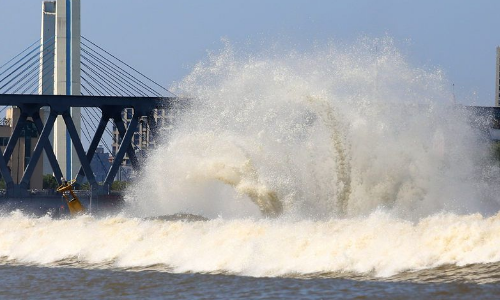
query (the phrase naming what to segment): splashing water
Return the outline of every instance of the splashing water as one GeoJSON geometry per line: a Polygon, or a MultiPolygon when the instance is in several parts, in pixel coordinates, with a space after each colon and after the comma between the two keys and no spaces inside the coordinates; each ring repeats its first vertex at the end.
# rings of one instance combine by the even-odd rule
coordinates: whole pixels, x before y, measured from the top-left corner
{"type": "Polygon", "coordinates": [[[190,75],[176,85],[175,93],[191,98],[190,108],[175,113],[172,125],[163,127],[162,141],[149,156],[136,184],[127,191],[127,207],[123,215],[101,219],[85,216],[69,220],[36,219],[17,213],[0,217],[0,263],[16,262],[55,265],[76,262],[77,266],[140,268],[152,266],[175,272],[217,272],[258,276],[352,272],[386,277],[408,270],[417,270],[447,265],[498,263],[500,259],[498,189],[495,184],[500,174],[496,163],[489,161],[489,146],[479,133],[469,126],[463,113],[452,105],[448,82],[441,71],[412,67],[388,39],[376,40],[364,39],[351,46],[325,45],[304,53],[274,50],[256,55],[243,55],[229,45],[196,66],[190,75]],[[212,220],[188,222],[136,218],[170,215],[177,213],[201,215],[212,220]]]}
{"type": "MultiPolygon", "coordinates": [[[[452,106],[449,85],[440,70],[426,70],[412,67],[395,48],[390,39],[373,41],[363,40],[350,47],[325,46],[316,48],[308,53],[268,53],[246,56],[239,54],[229,44],[222,52],[210,55],[209,60],[198,64],[190,75],[177,85],[176,92],[192,98],[193,106],[178,119],[173,129],[165,132],[163,144],[152,154],[138,184],[131,192],[130,211],[144,215],[169,214],[181,211],[212,217],[259,217],[259,212],[266,216],[283,215],[296,218],[326,218],[368,214],[378,208],[383,208],[397,215],[414,219],[444,210],[458,213],[485,212],[498,208],[494,188],[485,180],[484,163],[488,155],[488,145],[467,123],[464,116],[452,106]]],[[[489,174],[497,172],[496,167],[489,166],[489,174]]]]}

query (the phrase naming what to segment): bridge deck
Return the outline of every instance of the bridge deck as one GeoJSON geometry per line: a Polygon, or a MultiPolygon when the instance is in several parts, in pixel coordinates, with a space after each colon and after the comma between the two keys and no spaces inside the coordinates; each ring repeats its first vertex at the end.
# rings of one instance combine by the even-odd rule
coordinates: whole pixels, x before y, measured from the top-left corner
{"type": "Polygon", "coordinates": [[[0,94],[0,106],[19,106],[29,104],[34,104],[42,106],[49,106],[51,107],[63,105],[68,105],[72,107],[89,107],[112,106],[120,106],[133,108],[146,107],[150,109],[153,108],[167,108],[175,101],[179,99],[175,97],[138,97],[116,96],[84,96],[62,95],[35,95],[13,94],[0,94]]]}

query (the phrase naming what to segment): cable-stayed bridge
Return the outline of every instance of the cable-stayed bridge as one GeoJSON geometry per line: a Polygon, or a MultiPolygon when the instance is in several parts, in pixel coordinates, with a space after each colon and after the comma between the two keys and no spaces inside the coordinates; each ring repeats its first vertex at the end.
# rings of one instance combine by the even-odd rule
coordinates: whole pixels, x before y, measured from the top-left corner
{"type": "MultiPolygon", "coordinates": [[[[185,103],[159,84],[89,39],[80,35],[79,0],[60,1],[44,1],[42,15],[42,35],[40,40],[34,42],[8,61],[0,65],[0,113],[6,113],[5,127],[10,127],[9,136],[3,138],[2,154],[0,158],[0,170],[9,197],[26,197],[32,187],[33,174],[41,175],[40,169],[50,170],[60,185],[62,178],[76,178],[78,183],[88,182],[94,192],[107,193],[125,158],[136,172],[141,167],[137,152],[145,149],[155,141],[157,124],[173,107],[180,107],[185,103]],[[111,165],[103,181],[99,183],[90,164],[100,144],[113,155],[111,165]],[[42,160],[46,160],[45,166],[39,167],[42,160]]],[[[100,161],[103,166],[106,162],[100,161]]]]}

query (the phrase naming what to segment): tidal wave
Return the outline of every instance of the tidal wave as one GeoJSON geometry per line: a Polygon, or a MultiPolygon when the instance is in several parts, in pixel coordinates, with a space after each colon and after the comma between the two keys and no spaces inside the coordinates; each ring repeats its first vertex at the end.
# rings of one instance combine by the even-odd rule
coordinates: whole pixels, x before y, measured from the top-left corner
{"type": "Polygon", "coordinates": [[[142,172],[126,195],[126,207],[121,215],[102,219],[86,216],[70,219],[33,218],[19,213],[0,216],[0,257],[4,262],[25,264],[95,266],[107,268],[147,268],[155,266],[174,272],[224,273],[254,276],[280,276],[348,273],[387,278],[394,275],[446,266],[460,266],[500,262],[499,166],[490,156],[489,141],[468,123],[466,114],[452,102],[450,85],[442,71],[415,67],[396,49],[390,39],[374,40],[363,39],[351,46],[324,44],[304,53],[273,50],[257,54],[241,53],[230,45],[196,65],[191,74],[173,88],[174,92],[191,99],[188,109],[170,112],[157,147],[147,158],[142,172]],[[177,214],[202,216],[188,222],[174,217],[156,218],[177,214]]]}
{"type": "Polygon", "coordinates": [[[220,219],[188,222],[182,221],[145,220],[120,216],[97,219],[87,216],[64,220],[54,220],[49,217],[35,218],[18,213],[0,217],[0,257],[4,262],[14,263],[65,266],[97,266],[103,268],[133,268],[144,269],[152,266],[173,272],[224,273],[253,276],[286,276],[337,273],[353,273],[381,277],[388,277],[402,272],[435,268],[444,265],[464,266],[471,264],[500,262],[500,214],[485,218],[478,214],[468,215],[440,214],[425,218],[415,223],[396,218],[384,212],[375,212],[366,217],[320,221],[254,220],[249,219],[229,220],[220,219]]]}

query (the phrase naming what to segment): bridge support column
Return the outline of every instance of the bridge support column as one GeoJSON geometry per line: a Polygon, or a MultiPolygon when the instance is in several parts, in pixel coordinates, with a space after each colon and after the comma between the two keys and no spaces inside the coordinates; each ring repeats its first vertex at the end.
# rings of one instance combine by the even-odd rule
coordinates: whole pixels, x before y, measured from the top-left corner
{"type": "MultiPolygon", "coordinates": [[[[58,0],[56,3],[56,56],[55,79],[55,94],[60,95],[80,95],[80,22],[80,0],[58,0]]],[[[54,129],[54,146],[57,159],[63,167],[63,172],[67,178],[73,178],[79,171],[80,165],[76,151],[71,145],[72,143],[63,118],[59,117],[56,122],[54,129]]],[[[72,107],[70,112],[78,135],[80,135],[81,127],[81,109],[78,107],[72,107]]]]}
{"type": "Polygon", "coordinates": [[[56,10],[55,2],[51,1],[44,1],[42,5],[42,15],[41,44],[42,42],[40,60],[40,83],[38,92],[39,94],[52,95],[54,92],[54,79],[55,37],[56,31],[55,33],[56,10]]]}
{"type": "MultiPolygon", "coordinates": [[[[42,19],[41,32],[42,52],[40,58],[40,84],[38,94],[53,95],[54,93],[54,78],[55,56],[55,38],[56,30],[55,26],[56,20],[56,5],[55,1],[44,1],[42,4],[42,19]]],[[[51,174],[54,172],[56,178],[63,175],[57,175],[55,171],[51,167],[51,162],[45,153],[43,156],[43,174],[51,174]]],[[[42,107],[45,122],[50,112],[49,107],[42,107]]],[[[52,131],[49,136],[49,139],[53,144],[54,136],[52,131]]]]}

